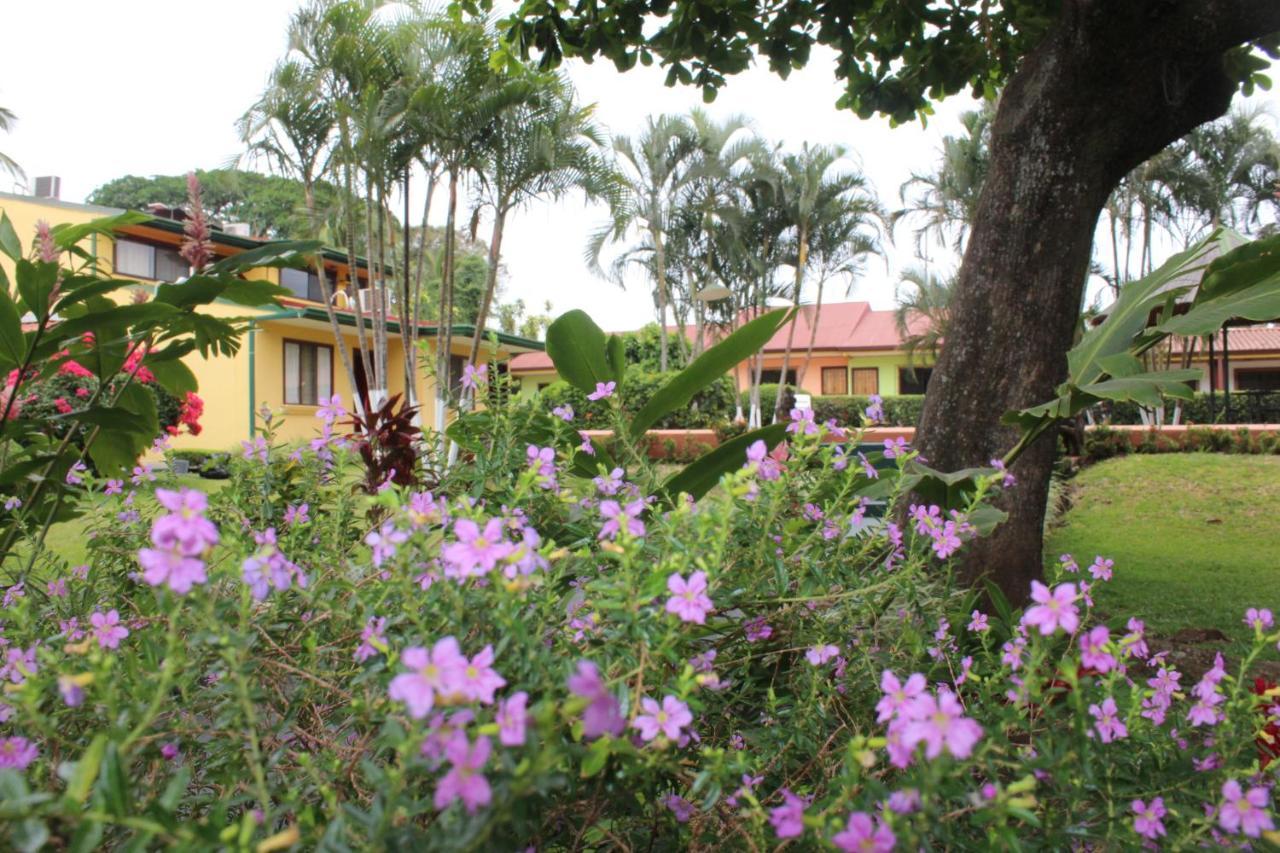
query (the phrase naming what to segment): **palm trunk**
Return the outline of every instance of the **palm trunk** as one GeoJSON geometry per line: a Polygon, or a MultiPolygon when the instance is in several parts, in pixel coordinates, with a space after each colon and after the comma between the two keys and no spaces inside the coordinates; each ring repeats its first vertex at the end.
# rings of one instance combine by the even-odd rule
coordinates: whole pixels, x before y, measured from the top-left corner
{"type": "MultiPolygon", "coordinates": [[[[800,367],[800,371],[797,380],[797,385],[802,387],[813,356],[822,303],[822,297],[825,280],[825,274],[819,280],[814,313],[811,322],[811,330],[804,360],[800,367]]],[[[847,390],[852,394],[852,389],[847,390]]]]}
{"type": "Polygon", "coordinates": [[[781,367],[778,393],[775,400],[772,422],[777,423],[780,417],[783,398],[783,389],[789,385],[787,381],[791,352],[793,347],[796,321],[799,315],[799,310],[804,271],[807,260],[807,233],[805,228],[802,224],[799,234],[795,280],[792,303],[795,307],[795,312],[789,322],[788,336],[781,367]]]}
{"type": "Polygon", "coordinates": [[[486,288],[478,312],[474,328],[473,338],[468,360],[473,366],[477,362],[482,338],[496,289],[506,213],[505,206],[500,202],[495,212],[495,220],[492,228],[488,259],[489,263],[486,279],[486,288]]]}
{"type": "Polygon", "coordinates": [[[659,327],[660,345],[659,361],[660,371],[664,373],[668,371],[668,337],[666,325],[667,301],[665,259],[665,248],[662,241],[661,231],[651,230],[655,248],[655,274],[657,290],[658,323],[659,327]]]}
{"type": "MultiPolygon", "coordinates": [[[[318,253],[314,258],[315,271],[318,277],[326,313],[334,339],[340,363],[348,379],[349,386],[353,391],[356,387],[355,374],[352,361],[333,305],[334,293],[325,274],[323,256],[318,253]]],[[[304,202],[309,222],[313,222],[315,217],[315,204],[313,179],[307,174],[303,180],[304,202]]]]}
{"type": "Polygon", "coordinates": [[[457,166],[450,169],[449,190],[440,296],[440,315],[437,325],[437,378],[435,424],[442,451],[444,439],[443,435],[446,423],[446,411],[451,385],[450,369],[453,319],[454,247],[459,175],[457,166]]]}

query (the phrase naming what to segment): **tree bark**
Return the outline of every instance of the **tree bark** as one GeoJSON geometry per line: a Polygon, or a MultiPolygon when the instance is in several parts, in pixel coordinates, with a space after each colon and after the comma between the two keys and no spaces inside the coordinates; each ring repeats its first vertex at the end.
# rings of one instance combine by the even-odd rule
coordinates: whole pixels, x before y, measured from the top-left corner
{"type": "MultiPolygon", "coordinates": [[[[932,378],[921,419],[919,449],[932,465],[945,471],[988,462],[1014,444],[1014,431],[999,424],[1004,411],[1044,402],[1066,375],[1066,358],[1079,314],[1097,218],[1109,194],[1125,174],[1196,126],[1224,114],[1238,85],[1224,73],[1223,52],[1280,28],[1280,3],[1275,0],[1132,0],[1122,4],[1066,0],[1060,18],[1035,50],[1026,55],[1002,95],[993,127],[991,163],[959,275],[947,340],[932,378]]],[[[1020,482],[1002,498],[1010,518],[990,536],[968,545],[961,575],[970,582],[989,576],[1013,602],[1027,599],[1030,581],[1042,574],[1043,522],[1056,441],[1050,434],[1027,449],[1014,468],[1020,482]]]]}

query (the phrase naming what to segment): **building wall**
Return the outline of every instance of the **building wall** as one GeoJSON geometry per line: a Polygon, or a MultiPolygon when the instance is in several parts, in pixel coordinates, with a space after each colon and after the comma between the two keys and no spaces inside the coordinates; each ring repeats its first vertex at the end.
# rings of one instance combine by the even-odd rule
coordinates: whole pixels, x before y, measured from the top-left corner
{"type": "MultiPolygon", "coordinates": [[[[1237,354],[1232,353],[1230,357],[1230,366],[1232,375],[1231,390],[1239,390],[1239,372],[1253,369],[1280,369],[1280,356],[1268,355],[1237,354]]],[[[1197,384],[1198,391],[1208,393],[1210,389],[1210,380],[1207,359],[1195,358],[1192,366],[1200,369],[1203,373],[1197,384]]],[[[1222,353],[1217,352],[1214,361],[1218,373],[1217,390],[1223,391],[1222,371],[1223,367],[1222,353]]]]}

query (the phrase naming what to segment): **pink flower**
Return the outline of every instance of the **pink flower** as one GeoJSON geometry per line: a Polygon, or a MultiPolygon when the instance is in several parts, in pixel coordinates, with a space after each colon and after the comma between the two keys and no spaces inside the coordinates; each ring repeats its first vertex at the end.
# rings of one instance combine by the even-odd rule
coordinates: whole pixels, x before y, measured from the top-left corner
{"type": "Polygon", "coordinates": [[[553,415],[558,418],[566,422],[572,422],[575,414],[572,406],[567,404],[553,408],[553,415]]]}
{"type": "Polygon", "coordinates": [[[1105,625],[1099,625],[1080,637],[1079,642],[1081,653],[1081,662],[1083,666],[1095,669],[1100,673],[1105,673],[1117,667],[1117,660],[1106,650],[1110,640],[1109,631],[1105,625]]]}
{"type": "Polygon", "coordinates": [[[894,673],[884,669],[880,684],[883,696],[876,707],[878,713],[877,722],[883,723],[901,714],[910,708],[915,699],[925,693],[927,685],[925,676],[921,673],[912,674],[904,686],[894,673]]]}
{"type": "Polygon", "coordinates": [[[36,246],[38,259],[45,263],[58,263],[59,253],[52,237],[49,223],[42,219],[36,222],[36,246]]]}
{"type": "Polygon", "coordinates": [[[354,659],[360,663],[380,653],[380,648],[385,649],[387,645],[387,640],[384,633],[387,619],[382,617],[371,617],[362,630],[361,637],[361,642],[354,654],[354,659]]]}
{"type": "Polygon", "coordinates": [[[507,683],[491,666],[495,657],[492,645],[488,645],[463,665],[459,673],[456,688],[463,698],[469,701],[478,701],[482,704],[493,704],[495,691],[507,683]]]}
{"type": "Polygon", "coordinates": [[[528,695],[525,691],[518,691],[508,698],[499,702],[496,717],[496,721],[499,727],[499,740],[502,745],[511,747],[523,745],[526,741],[526,730],[528,715],[526,708],[528,695]]]}
{"type": "Polygon", "coordinates": [[[964,710],[954,693],[945,688],[939,688],[936,698],[925,693],[914,700],[909,711],[910,719],[902,733],[904,743],[909,749],[922,742],[926,745],[925,754],[928,759],[935,759],[944,749],[952,756],[962,759],[969,757],[983,733],[981,726],[975,721],[964,716],[964,710]]]}
{"type": "Polygon", "coordinates": [[[618,702],[605,685],[594,663],[584,660],[578,662],[576,672],[567,679],[568,690],[575,695],[588,700],[583,716],[583,734],[586,739],[594,738],[606,734],[617,736],[625,730],[625,721],[621,715],[618,702]]]}
{"type": "Polygon", "coordinates": [[[452,765],[450,770],[438,783],[434,796],[434,806],[443,811],[460,798],[469,814],[473,814],[491,801],[491,787],[482,772],[491,752],[490,738],[480,736],[472,746],[464,732],[457,730],[445,747],[445,753],[452,765]]]}
{"type": "Polygon", "coordinates": [[[1051,591],[1043,584],[1038,581],[1032,581],[1031,586],[1032,592],[1031,596],[1036,605],[1028,608],[1022,618],[1021,623],[1029,628],[1038,628],[1041,634],[1047,636],[1052,634],[1060,628],[1068,633],[1074,633],[1079,625],[1078,611],[1074,603],[1077,598],[1076,586],[1071,583],[1060,584],[1051,591]]]}
{"type": "Polygon", "coordinates": [[[812,665],[816,667],[823,665],[839,654],[839,647],[832,645],[815,645],[807,650],[805,656],[806,660],[812,665]]]}
{"type": "Polygon", "coordinates": [[[38,756],[38,750],[34,744],[24,737],[13,736],[0,739],[0,768],[8,769],[25,770],[38,756]]]}
{"type": "Polygon", "coordinates": [[[1260,632],[1271,629],[1274,624],[1274,619],[1271,609],[1266,609],[1248,608],[1246,612],[1244,621],[1246,625],[1260,632]]]}
{"type": "Polygon", "coordinates": [[[207,215],[203,208],[200,182],[194,172],[189,172],[187,176],[188,201],[189,211],[183,228],[185,235],[179,254],[198,272],[213,258],[211,235],[212,231],[207,215]]]}
{"type": "Polygon", "coordinates": [[[652,741],[660,734],[673,741],[678,740],[683,729],[692,722],[692,715],[687,705],[672,695],[667,695],[660,706],[655,699],[648,697],[641,698],[641,706],[644,713],[636,716],[631,725],[640,733],[641,739],[647,742],[652,741]]]}
{"type": "Polygon", "coordinates": [[[771,626],[767,624],[764,617],[760,616],[747,621],[743,626],[745,635],[748,642],[756,642],[764,640],[772,636],[773,630],[771,626]]]}
{"type": "Polygon", "coordinates": [[[436,642],[430,651],[422,647],[413,646],[406,649],[402,656],[402,662],[411,671],[394,676],[389,686],[389,696],[392,700],[404,702],[407,706],[410,716],[416,719],[422,719],[432,710],[437,696],[447,696],[457,692],[462,672],[467,665],[467,659],[461,654],[457,641],[450,635],[436,642]]]}
{"type": "Polygon", "coordinates": [[[1230,779],[1223,784],[1221,791],[1223,800],[1219,813],[1218,822],[1223,829],[1231,833],[1240,833],[1253,838],[1260,837],[1262,832],[1274,829],[1274,824],[1269,808],[1269,793],[1265,787],[1252,787],[1245,793],[1236,780],[1230,779]]]}
{"type": "Polygon", "coordinates": [[[686,580],[677,573],[670,574],[667,585],[672,594],[666,603],[666,612],[677,615],[682,621],[705,625],[706,616],[714,609],[713,603],[706,594],[707,587],[706,572],[696,571],[686,580]]]}
{"type": "Polygon", "coordinates": [[[320,419],[325,423],[330,424],[344,417],[348,414],[343,405],[341,395],[335,394],[328,399],[321,398],[319,406],[316,413],[316,417],[320,419]]]}
{"type": "Polygon", "coordinates": [[[846,829],[832,837],[832,843],[837,849],[851,853],[891,853],[896,842],[896,837],[889,827],[879,817],[873,822],[872,818],[864,812],[854,812],[849,815],[846,829]]]}
{"type": "Polygon", "coordinates": [[[477,390],[478,384],[482,383],[486,380],[488,364],[481,365],[479,368],[470,363],[466,363],[463,368],[463,373],[461,379],[461,387],[465,390],[473,391],[477,390]]]}
{"type": "Polygon", "coordinates": [[[780,792],[784,800],[784,804],[771,810],[769,819],[777,837],[783,838],[797,837],[803,833],[803,819],[806,802],[784,787],[780,792]]]}
{"type": "Polygon", "coordinates": [[[503,559],[510,554],[515,546],[504,540],[504,525],[502,519],[494,518],[487,521],[482,532],[476,521],[464,518],[455,520],[453,531],[457,541],[444,546],[441,554],[448,576],[462,578],[487,574],[503,559]]]}
{"type": "Polygon", "coordinates": [[[90,617],[90,622],[96,639],[101,649],[117,649],[121,640],[128,636],[130,632],[127,628],[119,624],[119,615],[117,609],[112,609],[106,613],[94,612],[90,617]]]}
{"type": "Polygon", "coordinates": [[[151,586],[167,585],[175,594],[184,595],[195,585],[204,583],[207,579],[204,562],[196,557],[185,556],[178,550],[144,549],[139,550],[139,563],[143,570],[142,579],[151,586]]]}
{"type": "Polygon", "coordinates": [[[973,610],[971,616],[971,621],[968,625],[968,630],[973,632],[984,633],[990,629],[989,620],[987,615],[978,610],[973,610]]]}
{"type": "Polygon", "coordinates": [[[606,519],[598,535],[599,539],[616,539],[624,523],[629,534],[638,537],[644,536],[646,532],[645,524],[639,518],[646,506],[644,500],[638,499],[627,504],[624,509],[617,501],[609,500],[600,501],[599,511],[602,517],[606,519]]]}
{"type": "Polygon", "coordinates": [[[1128,735],[1127,726],[1117,717],[1118,711],[1117,705],[1113,697],[1108,696],[1101,705],[1091,704],[1088,709],[1090,715],[1094,717],[1096,721],[1094,725],[1102,743],[1109,743],[1114,740],[1125,739],[1128,735]]]}
{"type": "Polygon", "coordinates": [[[61,675],[58,678],[58,688],[61,696],[65,704],[69,707],[77,707],[84,702],[85,692],[76,679],[69,676],[61,675]]]}
{"type": "Polygon", "coordinates": [[[902,436],[895,439],[887,439],[883,440],[884,454],[885,459],[894,459],[900,456],[905,456],[909,451],[909,445],[902,436]]]}
{"type": "Polygon", "coordinates": [[[587,395],[587,399],[593,401],[604,399],[612,397],[616,388],[616,382],[610,381],[606,383],[596,383],[596,387],[595,391],[587,395]]]}
{"type": "Polygon", "coordinates": [[[1134,822],[1134,829],[1136,833],[1152,841],[1156,841],[1160,837],[1165,835],[1166,831],[1161,819],[1165,816],[1166,811],[1161,797],[1154,797],[1149,806],[1139,799],[1132,801],[1131,808],[1135,815],[1134,822]]]}
{"type": "Polygon", "coordinates": [[[673,814],[678,823],[686,823],[692,816],[695,810],[693,805],[683,798],[675,794],[668,794],[660,800],[673,814]]]}

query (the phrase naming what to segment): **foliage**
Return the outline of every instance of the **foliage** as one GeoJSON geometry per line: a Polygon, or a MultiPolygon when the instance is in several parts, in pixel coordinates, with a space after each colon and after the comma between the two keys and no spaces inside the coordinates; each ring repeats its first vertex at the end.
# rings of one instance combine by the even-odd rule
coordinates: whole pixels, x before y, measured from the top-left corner
{"type": "MultiPolygon", "coordinates": [[[[815,395],[811,397],[814,419],[820,423],[833,419],[838,423],[856,426],[866,425],[865,412],[871,402],[870,396],[815,395]]],[[[923,406],[924,395],[882,396],[881,405],[884,416],[877,422],[884,426],[916,426],[923,406]]],[[[760,392],[761,403],[764,409],[771,410],[776,398],[778,385],[761,385],[760,392]]],[[[747,392],[742,392],[741,399],[744,406],[748,403],[747,392]]]]}
{"type": "Polygon", "coordinates": [[[396,393],[373,408],[366,398],[351,419],[353,446],[364,464],[365,472],[364,489],[371,494],[391,484],[407,487],[417,486],[419,482],[420,430],[415,424],[418,409],[396,393]]]}
{"type": "Polygon", "coordinates": [[[180,360],[191,353],[233,355],[239,347],[240,321],[203,313],[201,309],[219,299],[242,305],[270,305],[282,290],[266,282],[244,280],[240,274],[249,268],[296,263],[299,251],[314,251],[316,244],[276,243],[202,265],[180,284],[159,284],[148,301],[119,304],[112,299],[136,283],[103,275],[81,243],[91,236],[145,220],[142,214],[128,213],[80,225],[40,226],[30,252],[25,252],[7,216],[0,215],[0,249],[15,263],[15,281],[0,280],[0,370],[9,375],[0,398],[0,434],[5,442],[0,469],[0,493],[6,501],[0,557],[9,557],[20,534],[27,530],[38,543],[51,524],[79,513],[73,494],[84,488],[84,472],[90,464],[105,477],[121,478],[161,431],[155,396],[144,387],[152,380],[173,395],[184,397],[197,388],[194,376],[180,360]],[[41,406],[42,387],[75,379],[80,389],[51,412],[41,406]]]}
{"type": "Polygon", "coordinates": [[[1154,430],[1141,433],[1135,443],[1132,433],[1099,426],[1086,431],[1084,449],[1087,460],[1095,461],[1132,453],[1144,454],[1190,452],[1217,452],[1243,454],[1280,454],[1280,434],[1273,432],[1258,432],[1243,428],[1233,430],[1193,426],[1180,433],[1166,433],[1154,430]]]}
{"type": "MultiPolygon", "coordinates": [[[[1212,395],[1198,391],[1193,398],[1181,401],[1182,423],[1187,425],[1225,423],[1272,423],[1280,409],[1280,392],[1233,391],[1231,395],[1232,405],[1232,414],[1229,422],[1226,413],[1226,395],[1220,391],[1212,395]]],[[[1101,423],[1117,425],[1135,425],[1143,423],[1140,407],[1134,403],[1122,402],[1112,402],[1095,408],[1094,416],[1101,423]]],[[[1166,404],[1166,421],[1172,406],[1166,404]]]]}
{"type": "MultiPolygon", "coordinates": [[[[692,398],[687,406],[668,413],[655,422],[651,429],[688,429],[711,428],[732,419],[734,412],[732,379],[722,376],[702,389],[692,398]]],[[[576,422],[586,429],[611,429],[613,422],[613,413],[609,400],[588,401],[586,393],[564,381],[557,381],[540,391],[538,396],[544,406],[549,409],[567,405],[573,408],[576,422]]],[[[627,376],[627,394],[622,404],[622,415],[629,420],[638,412],[642,402],[650,398],[655,391],[675,376],[676,372],[661,373],[645,371],[628,371],[627,376]]]]}
{"type": "Polygon", "coordinates": [[[1168,845],[1235,842],[1262,828],[1266,803],[1242,825],[1230,780],[1258,787],[1261,704],[1250,691],[1249,662],[1280,635],[1260,628],[1244,662],[1202,680],[1199,698],[1150,686],[1142,626],[1101,625],[1065,574],[1057,611],[975,613],[971,598],[950,589],[947,558],[976,535],[970,522],[1003,475],[989,470],[962,515],[919,506],[904,527],[871,516],[856,494],[911,469],[906,450],[874,478],[819,426],[801,421],[772,457],[739,452],[735,468],[700,500],[649,513],[644,498],[663,489],[659,473],[639,459],[623,475],[598,466],[596,481],[573,475],[573,452],[529,450],[529,437],[546,428],[554,447],[573,425],[524,404],[465,414],[462,423],[485,424],[468,464],[452,467],[433,495],[392,486],[373,497],[348,488],[360,464],[324,430],[318,452],[278,446],[268,425],[218,494],[158,493],[161,507],[95,487],[77,497],[92,511],[87,568],[74,571],[48,555],[24,584],[7,583],[1,830],[6,846],[239,848],[560,849],[574,846],[771,847],[780,842],[853,846],[863,831],[910,849],[1010,846],[1137,846],[1131,800],[1163,797],[1168,845]],[[154,551],[184,546],[200,571],[187,594],[154,568],[154,551]],[[1213,723],[1183,724],[1198,702],[1213,710],[1213,723]]]}
{"type": "MultiPolygon", "coordinates": [[[[306,239],[316,234],[315,224],[307,221],[303,184],[294,179],[235,169],[196,170],[202,187],[205,206],[213,218],[224,223],[242,222],[249,224],[252,235],[276,239],[306,239]]],[[[87,199],[90,203],[130,210],[141,210],[153,202],[180,209],[187,199],[186,175],[175,175],[143,177],[129,175],[106,182],[93,191],[87,199]]],[[[339,190],[328,182],[319,181],[314,186],[315,202],[322,210],[337,206],[339,190]]]]}

